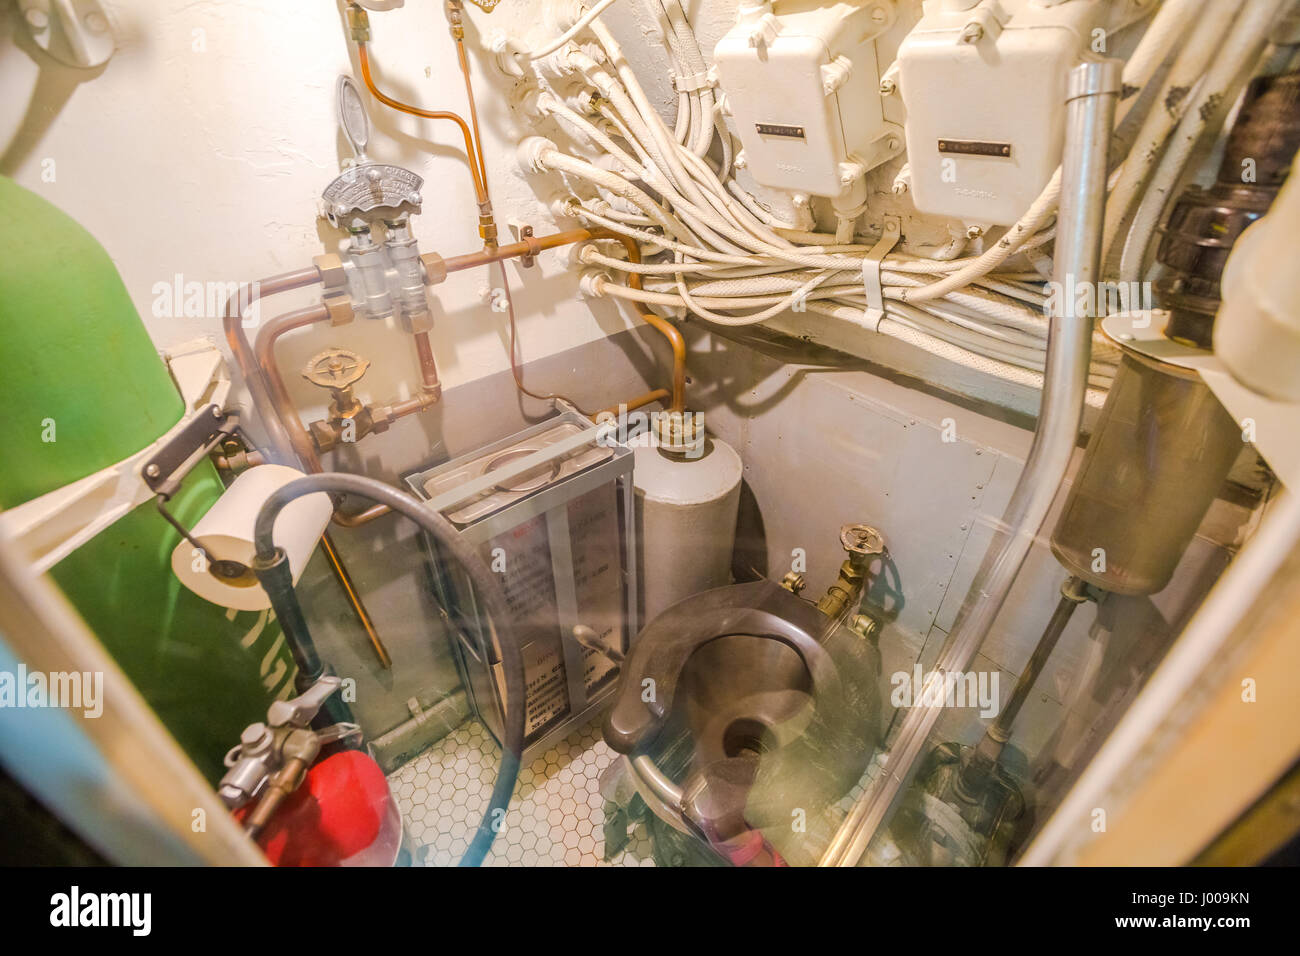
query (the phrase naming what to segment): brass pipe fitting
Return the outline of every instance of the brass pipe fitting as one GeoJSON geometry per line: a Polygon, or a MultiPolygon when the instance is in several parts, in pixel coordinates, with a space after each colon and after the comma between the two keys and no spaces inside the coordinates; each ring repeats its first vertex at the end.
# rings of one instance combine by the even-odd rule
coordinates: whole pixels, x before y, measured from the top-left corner
{"type": "Polygon", "coordinates": [[[817,603],[817,608],[833,620],[838,620],[851,606],[855,607],[860,600],[870,571],[872,557],[886,553],[885,543],[880,531],[861,523],[842,526],[840,537],[841,543],[848,556],[841,564],[837,579],[817,603]]]}

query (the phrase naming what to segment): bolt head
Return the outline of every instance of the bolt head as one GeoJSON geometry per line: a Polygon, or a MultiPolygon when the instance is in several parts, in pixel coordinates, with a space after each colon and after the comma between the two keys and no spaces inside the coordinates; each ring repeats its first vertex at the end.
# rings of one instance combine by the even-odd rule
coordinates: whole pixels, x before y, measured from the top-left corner
{"type": "Polygon", "coordinates": [[[146,467],[145,472],[146,475],[151,478],[155,478],[160,475],[161,471],[157,464],[151,464],[146,467]]]}

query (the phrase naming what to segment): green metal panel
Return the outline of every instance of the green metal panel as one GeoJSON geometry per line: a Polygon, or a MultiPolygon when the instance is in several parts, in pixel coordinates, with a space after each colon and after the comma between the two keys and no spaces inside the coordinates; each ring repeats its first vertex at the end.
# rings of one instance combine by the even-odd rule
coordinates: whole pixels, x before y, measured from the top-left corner
{"type": "Polygon", "coordinates": [[[0,507],[9,508],[100,470],[144,448],[176,423],[183,411],[182,402],[142,323],[109,255],[89,233],[55,206],[5,177],[0,177],[0,206],[7,224],[0,232],[0,334],[4,366],[0,373],[0,407],[3,411],[5,464],[0,473],[0,507]]]}
{"type": "MultiPolygon", "coordinates": [[[[121,461],[152,443],[180,419],[184,405],[105,250],[77,223],[38,196],[0,176],[0,203],[8,225],[0,234],[0,342],[6,367],[0,373],[5,461],[0,473],[0,508],[10,508],[121,461]]],[[[281,631],[270,612],[233,612],[205,601],[183,587],[172,572],[169,556],[180,538],[149,502],[131,511],[56,565],[51,575],[202,772],[214,782],[223,774],[222,758],[248,723],[262,719],[273,696],[289,696],[295,669],[281,631]]],[[[183,523],[192,527],[224,490],[213,466],[205,461],[188,476],[170,507],[183,523]]]]}
{"type": "MultiPolygon", "coordinates": [[[[235,613],[207,602],[182,586],[171,570],[171,552],[180,538],[151,505],[146,503],[122,518],[52,568],[53,577],[201,771],[214,782],[223,774],[222,755],[238,742],[240,732],[248,723],[265,719],[266,706],[274,696],[290,696],[295,669],[280,629],[269,611],[235,613]]],[[[185,525],[192,526],[223,490],[213,467],[205,462],[191,473],[169,507],[185,525]]]]}

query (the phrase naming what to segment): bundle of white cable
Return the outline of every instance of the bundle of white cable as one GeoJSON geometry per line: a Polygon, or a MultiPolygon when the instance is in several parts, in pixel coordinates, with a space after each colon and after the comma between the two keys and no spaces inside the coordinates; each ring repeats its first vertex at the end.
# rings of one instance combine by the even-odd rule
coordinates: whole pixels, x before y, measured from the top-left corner
{"type": "MultiPolygon", "coordinates": [[[[893,253],[881,265],[885,318],[867,323],[861,262],[874,244],[798,230],[761,206],[731,175],[729,135],[723,134],[723,163],[712,165],[707,155],[720,127],[718,100],[706,80],[706,63],[678,0],[642,0],[669,25],[665,37],[678,82],[678,114],[671,130],[660,117],[600,15],[614,0],[600,0],[557,40],[527,54],[532,61],[544,59],[548,76],[582,84],[583,95],[565,97],[543,89],[520,98],[525,113],[556,120],[563,130],[600,151],[608,161],[584,159],[542,137],[529,137],[519,145],[520,164],[529,170],[560,172],[575,191],[558,202],[564,213],[633,238],[643,245],[643,259],[671,253],[671,261],[632,263],[592,245],[580,251],[581,260],[597,270],[583,275],[583,291],[691,313],[715,324],[737,326],[765,322],[793,308],[849,322],[1011,381],[1041,387],[1046,338],[1045,281],[1035,273],[999,271],[1013,256],[1049,242],[1060,187],[1059,172],[1022,218],[979,256],[929,260],[893,253]],[[642,275],[641,291],[611,280],[604,269],[642,275]],[[598,45],[571,43],[584,30],[596,38],[598,45]]],[[[1130,104],[1169,56],[1206,0],[1166,0],[1130,60],[1124,78],[1130,104]]],[[[1116,371],[1117,351],[1099,337],[1092,372],[1093,385],[1106,387],[1116,371]]],[[[1200,63],[1206,29],[1202,24],[1169,73],[1182,77],[1200,63]]],[[[1124,194],[1145,177],[1142,161],[1127,163],[1115,176],[1124,194]]],[[[1148,117],[1141,143],[1153,138],[1165,122],[1148,117]]]]}

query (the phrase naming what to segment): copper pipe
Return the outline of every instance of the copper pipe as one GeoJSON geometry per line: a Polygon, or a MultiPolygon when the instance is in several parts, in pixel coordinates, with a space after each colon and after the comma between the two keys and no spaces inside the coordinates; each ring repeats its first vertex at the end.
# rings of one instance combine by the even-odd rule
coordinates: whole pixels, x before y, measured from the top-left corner
{"type": "MultiPolygon", "coordinates": [[[[477,252],[449,258],[438,264],[450,273],[535,253],[539,251],[595,239],[611,239],[622,243],[631,262],[638,264],[641,260],[640,249],[632,238],[604,229],[575,229],[536,238],[528,242],[520,242],[484,249],[477,252]]],[[[682,412],[685,408],[686,346],[682,334],[673,324],[648,310],[639,310],[639,317],[667,338],[673,352],[673,377],[671,411],[682,412]]],[[[628,285],[634,289],[642,289],[640,274],[628,273],[628,285]]]]}
{"type": "MultiPolygon", "coordinates": [[[[279,337],[288,331],[328,320],[330,315],[324,306],[317,306],[281,315],[265,325],[257,337],[255,347],[256,371],[267,387],[267,401],[263,407],[269,406],[296,455],[307,470],[319,472],[322,466],[310,436],[297,413],[275,360],[274,347],[279,337]]],[[[477,252],[444,260],[447,272],[459,271],[574,243],[596,239],[612,239],[622,242],[631,262],[641,262],[639,249],[633,239],[607,230],[576,229],[536,238],[532,241],[485,248],[477,252]]],[[[646,310],[639,312],[640,317],[667,338],[673,350],[673,385],[671,393],[661,388],[627,403],[628,410],[671,396],[671,410],[682,411],[685,406],[686,351],[684,339],[678,329],[665,319],[646,310]]],[[[343,527],[357,527],[387,513],[389,509],[379,504],[352,516],[336,511],[333,521],[343,527]]],[[[427,333],[415,336],[425,383],[429,383],[429,373],[438,381],[431,346],[426,365],[424,347],[428,345],[427,333]]],[[[412,399],[394,406],[394,416],[400,417],[428,407],[428,399],[412,399]]],[[[628,282],[631,287],[641,289],[640,275],[630,272],[628,282]]],[[[311,269],[312,279],[317,278],[316,269],[311,269]]]]}
{"type": "Polygon", "coordinates": [[[474,252],[446,259],[442,262],[448,273],[491,264],[498,261],[525,256],[538,251],[550,249],[596,238],[621,238],[616,233],[598,229],[574,229],[534,238],[529,242],[519,242],[487,248],[474,252]]]}
{"type": "Polygon", "coordinates": [[[437,403],[439,397],[432,393],[423,391],[418,396],[391,404],[388,408],[389,420],[393,421],[425,410],[437,403]]]}
{"type": "Polygon", "coordinates": [[[214,455],[212,461],[219,470],[232,472],[266,463],[265,457],[260,451],[253,450],[238,452],[232,455],[214,455]]]}
{"type": "Polygon", "coordinates": [[[427,332],[419,332],[414,335],[421,372],[423,386],[423,390],[435,399],[441,395],[441,385],[436,361],[427,332]]]}
{"type": "MultiPolygon", "coordinates": [[[[309,435],[297,414],[274,359],[274,345],[279,336],[293,329],[329,320],[329,313],[322,305],[282,315],[266,324],[257,338],[255,347],[256,371],[265,376],[269,403],[299,459],[308,470],[321,471],[322,466],[309,435]]],[[[612,239],[622,242],[631,262],[640,262],[639,248],[633,239],[605,230],[576,229],[544,236],[534,240],[485,249],[475,253],[446,260],[447,271],[451,272],[517,257],[537,251],[594,239],[612,239]]],[[[684,411],[686,347],[680,331],[671,323],[647,310],[639,311],[640,317],[667,338],[673,350],[673,380],[671,410],[684,411]]],[[[426,333],[415,336],[425,384],[438,383],[436,366],[426,333]]],[[[399,405],[402,415],[418,411],[417,400],[399,405]]],[[[628,282],[631,287],[640,289],[640,276],[630,272],[628,282]]],[[[303,285],[302,273],[289,275],[303,285]]],[[[314,277],[317,270],[304,270],[314,277]]],[[[242,325],[235,323],[242,335],[242,325]]]]}
{"type": "Polygon", "coordinates": [[[375,629],[373,622],[329,534],[322,536],[322,548],[351,605],[368,637],[383,669],[392,669],[392,660],[382,640],[375,629]]]}
{"type": "Polygon", "coordinates": [[[353,528],[362,526],[377,518],[390,513],[391,509],[386,505],[378,504],[370,507],[361,512],[349,514],[336,510],[332,519],[334,523],[342,527],[353,528]]]}
{"type": "Polygon", "coordinates": [[[594,417],[598,418],[603,415],[618,415],[623,411],[631,411],[670,397],[671,393],[666,389],[660,388],[633,399],[599,411],[594,417]]]}
{"type": "Polygon", "coordinates": [[[491,207],[485,157],[469,63],[464,43],[463,6],[459,0],[448,0],[446,10],[449,27],[456,47],[458,63],[463,79],[469,111],[477,161],[484,190],[479,202],[479,231],[486,247],[496,246],[497,242],[497,229],[491,207]]]}
{"type": "Polygon", "coordinates": [[[456,47],[459,67],[463,76],[469,110],[477,160],[484,187],[483,199],[488,200],[488,192],[485,160],[482,145],[482,137],[479,125],[475,98],[472,85],[470,67],[464,43],[463,14],[463,6],[460,0],[449,0],[447,7],[449,26],[456,47]]]}
{"type": "Polygon", "coordinates": [[[313,472],[323,471],[322,466],[311,438],[298,415],[275,360],[274,347],[278,338],[290,330],[329,320],[331,315],[325,305],[317,305],[278,316],[266,324],[256,338],[254,349],[256,359],[269,387],[269,398],[272,411],[287,432],[295,454],[306,470],[313,472]]]}
{"type": "MultiPolygon", "coordinates": [[[[244,311],[262,298],[311,285],[320,281],[319,271],[314,266],[242,285],[227,301],[223,319],[223,326],[228,344],[252,397],[254,406],[260,411],[272,407],[266,383],[244,330],[244,311]]],[[[281,423],[272,416],[266,416],[265,426],[268,433],[272,457],[291,458],[292,447],[289,434],[281,423]]]]}
{"type": "MultiPolygon", "coordinates": [[[[673,351],[673,377],[671,411],[682,413],[685,409],[686,361],[686,345],[681,332],[673,324],[647,309],[638,311],[639,316],[668,339],[673,351]]],[[[641,257],[638,245],[632,238],[601,229],[597,238],[609,238],[619,240],[625,246],[630,262],[641,263],[641,257]]],[[[628,286],[639,291],[642,287],[640,275],[634,272],[628,272],[628,286]]]]}
{"type": "Polygon", "coordinates": [[[358,58],[363,81],[370,93],[383,104],[401,112],[423,118],[455,122],[460,129],[465,144],[467,164],[470,170],[477,200],[481,205],[489,201],[484,176],[477,159],[478,155],[470,127],[462,117],[452,111],[436,111],[426,110],[403,103],[388,96],[377,88],[371,74],[367,45],[363,42],[357,42],[358,58]]]}

